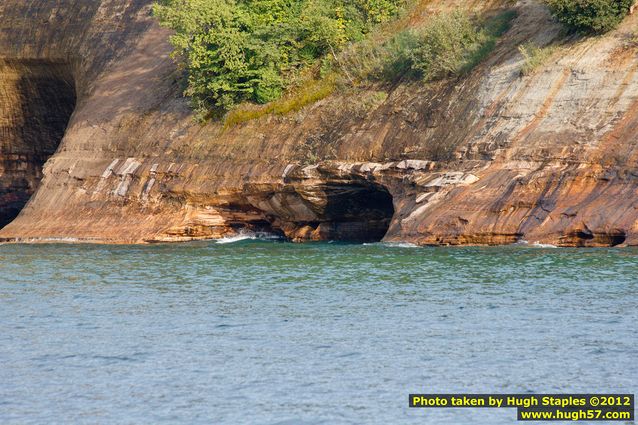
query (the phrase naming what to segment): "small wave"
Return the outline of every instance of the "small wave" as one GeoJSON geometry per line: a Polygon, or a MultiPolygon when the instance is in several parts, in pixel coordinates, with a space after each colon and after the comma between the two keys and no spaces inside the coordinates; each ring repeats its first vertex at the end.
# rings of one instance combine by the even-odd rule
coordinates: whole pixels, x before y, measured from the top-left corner
{"type": "Polygon", "coordinates": [[[392,247],[393,248],[420,248],[420,246],[416,244],[412,243],[404,242],[390,242],[386,243],[383,243],[384,246],[392,247]]]}
{"type": "Polygon", "coordinates": [[[526,239],[522,239],[512,244],[512,246],[525,246],[533,248],[559,248],[555,245],[554,245],[546,243],[541,243],[538,241],[530,243],[531,242],[524,240],[526,239]]]}
{"type": "Polygon", "coordinates": [[[270,233],[260,232],[241,232],[239,234],[222,238],[215,241],[218,244],[229,244],[243,241],[248,240],[277,240],[282,239],[278,236],[270,233]]]}
{"type": "Polygon", "coordinates": [[[544,244],[537,241],[532,244],[531,245],[531,246],[539,248],[559,248],[555,245],[551,244],[544,244]]]}
{"type": "Polygon", "coordinates": [[[364,243],[363,246],[378,246],[394,248],[419,248],[419,245],[413,244],[414,243],[402,242],[378,242],[374,243],[364,243]]]}
{"type": "Polygon", "coordinates": [[[557,246],[550,244],[545,244],[541,243],[538,241],[531,243],[529,241],[525,240],[520,240],[515,243],[511,245],[516,246],[523,246],[537,248],[558,248],[557,246]]]}
{"type": "Polygon", "coordinates": [[[247,240],[251,240],[258,239],[254,236],[244,235],[235,235],[237,236],[227,237],[216,240],[217,245],[218,244],[228,244],[242,241],[247,240]]]}

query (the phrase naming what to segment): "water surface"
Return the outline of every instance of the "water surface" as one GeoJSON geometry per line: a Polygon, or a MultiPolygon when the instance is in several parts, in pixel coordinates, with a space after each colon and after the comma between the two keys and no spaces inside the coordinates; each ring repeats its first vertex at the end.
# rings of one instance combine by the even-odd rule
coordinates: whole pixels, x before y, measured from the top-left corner
{"type": "Polygon", "coordinates": [[[0,424],[130,424],[149,423],[242,424],[513,424],[516,416],[515,410],[409,410],[406,403],[410,392],[467,392],[471,393],[638,392],[638,312],[638,250],[629,249],[563,250],[525,247],[432,249],[382,245],[288,244],[269,241],[245,241],[229,244],[204,243],[142,247],[63,245],[0,245],[0,424]]]}

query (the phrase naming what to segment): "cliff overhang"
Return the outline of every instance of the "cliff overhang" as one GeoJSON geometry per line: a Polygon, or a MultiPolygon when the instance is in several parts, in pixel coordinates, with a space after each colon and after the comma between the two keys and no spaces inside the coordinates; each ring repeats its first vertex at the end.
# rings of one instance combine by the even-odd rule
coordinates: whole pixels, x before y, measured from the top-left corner
{"type": "MultiPolygon", "coordinates": [[[[198,124],[181,92],[180,75],[169,55],[168,34],[153,21],[148,0],[29,2],[6,0],[0,7],[0,87],[4,102],[0,107],[0,226],[21,214],[0,231],[4,241],[75,241],[113,243],[145,243],[219,238],[247,230],[275,232],[291,240],[403,241],[424,245],[490,245],[535,242],[566,246],[621,246],[638,244],[638,205],[637,200],[638,58],[634,32],[638,19],[634,14],[614,33],[590,39],[566,38],[539,1],[521,0],[514,6],[518,17],[487,60],[466,76],[429,84],[405,81],[394,86],[348,87],[326,99],[287,116],[268,116],[227,129],[218,123],[198,124]],[[520,74],[524,59],[517,48],[524,43],[555,46],[559,52],[529,76],[520,74]]],[[[432,2],[428,13],[455,6],[495,10],[511,6],[511,2],[432,2]]]]}

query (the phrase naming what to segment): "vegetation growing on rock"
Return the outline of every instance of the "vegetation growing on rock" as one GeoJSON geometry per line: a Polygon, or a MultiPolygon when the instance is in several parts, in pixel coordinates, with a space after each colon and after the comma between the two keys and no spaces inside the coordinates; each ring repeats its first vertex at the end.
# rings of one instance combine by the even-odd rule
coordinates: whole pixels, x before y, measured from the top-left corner
{"type": "Polygon", "coordinates": [[[631,8],[636,0],[545,0],[556,19],[571,30],[576,32],[600,34],[611,30],[618,26],[623,19],[629,14],[631,8]]]}
{"type": "Polygon", "coordinates": [[[195,109],[203,116],[226,114],[226,125],[230,126],[271,113],[282,114],[297,110],[329,95],[343,82],[358,84],[379,81],[394,82],[403,78],[431,81],[465,73],[483,60],[494,48],[497,40],[507,29],[516,12],[508,11],[486,20],[458,10],[414,21],[414,17],[424,15],[423,3],[400,0],[158,0],[153,9],[161,24],[176,31],[170,40],[174,47],[174,57],[185,71],[186,81],[185,95],[191,98],[195,109]]]}
{"type": "Polygon", "coordinates": [[[529,42],[519,46],[519,50],[523,57],[524,61],[521,71],[522,75],[530,75],[545,64],[550,57],[557,51],[557,46],[552,46],[540,47],[531,42],[529,42]]]}
{"type": "Polygon", "coordinates": [[[380,65],[370,71],[372,75],[385,80],[393,80],[405,76],[410,76],[430,81],[454,75],[459,75],[472,69],[479,63],[494,49],[497,40],[509,27],[510,22],[515,16],[515,12],[509,11],[487,20],[476,19],[467,13],[459,11],[435,16],[420,28],[408,29],[399,33],[381,48],[384,52],[378,56],[382,58],[380,65]]]}
{"type": "Polygon", "coordinates": [[[348,43],[362,39],[374,25],[387,21],[398,13],[404,0],[171,0],[160,0],[154,7],[154,12],[162,25],[176,31],[170,40],[175,48],[174,55],[188,72],[186,94],[193,99],[196,108],[201,111],[225,111],[242,102],[266,103],[279,98],[286,87],[297,77],[300,70],[328,55],[333,56],[348,43]]]}

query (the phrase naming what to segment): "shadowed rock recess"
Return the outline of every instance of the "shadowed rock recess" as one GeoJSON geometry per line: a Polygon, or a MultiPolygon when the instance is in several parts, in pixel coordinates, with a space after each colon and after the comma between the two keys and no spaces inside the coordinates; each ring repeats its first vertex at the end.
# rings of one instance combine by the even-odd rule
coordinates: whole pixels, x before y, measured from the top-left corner
{"type": "Polygon", "coordinates": [[[633,32],[638,26],[637,15],[630,16],[619,29],[603,37],[584,39],[566,38],[538,1],[430,1],[428,13],[456,6],[493,13],[512,6],[519,14],[490,57],[466,76],[426,85],[407,81],[391,87],[347,88],[290,116],[272,116],[224,130],[219,124],[198,125],[180,92],[179,75],[169,56],[168,33],[153,22],[149,0],[68,0],[31,2],[0,0],[0,226],[6,224],[22,209],[18,217],[0,231],[3,241],[46,241],[53,240],[134,243],[195,240],[228,236],[248,229],[279,233],[292,240],[400,241],[426,245],[505,244],[526,241],[568,246],[637,245],[638,201],[638,46],[633,32]],[[539,45],[557,44],[557,53],[532,73],[523,76],[519,44],[531,41],[539,45]]]}
{"type": "Polygon", "coordinates": [[[0,108],[0,226],[4,226],[15,218],[34,192],[42,176],[42,167],[45,162],[55,151],[62,138],[75,104],[75,91],[72,75],[68,64],[43,60],[0,60],[0,88],[3,98],[0,108]]]}

